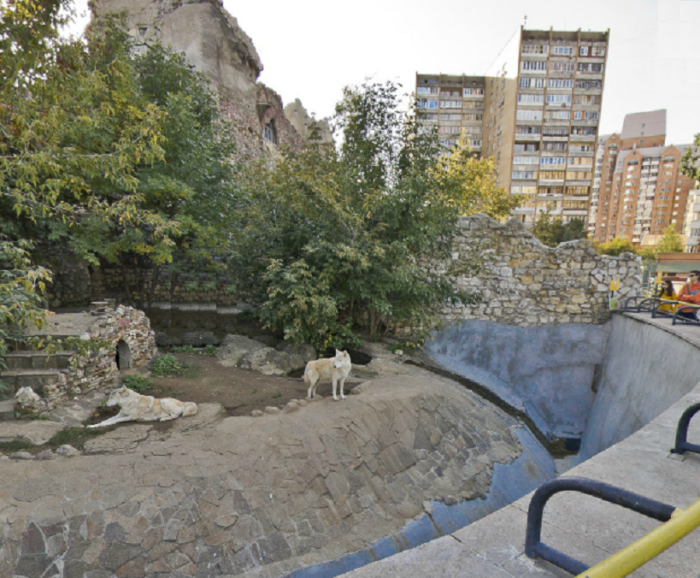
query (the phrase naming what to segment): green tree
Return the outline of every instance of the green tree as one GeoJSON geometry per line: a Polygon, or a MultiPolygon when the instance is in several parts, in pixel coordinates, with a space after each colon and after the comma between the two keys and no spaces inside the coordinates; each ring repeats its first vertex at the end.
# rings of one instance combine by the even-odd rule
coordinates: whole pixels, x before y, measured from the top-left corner
{"type": "Polygon", "coordinates": [[[535,224],[533,231],[536,237],[546,245],[554,247],[563,242],[579,239],[584,239],[588,236],[585,227],[585,220],[575,218],[564,224],[560,217],[552,217],[550,213],[545,212],[540,215],[535,224]]]}
{"type": "Polygon", "coordinates": [[[655,248],[657,253],[676,253],[683,252],[684,248],[681,236],[676,230],[675,225],[671,224],[663,230],[663,236],[655,248]]]}
{"type": "MultiPolygon", "coordinates": [[[[21,340],[25,329],[31,324],[41,327],[45,321],[46,312],[43,302],[43,295],[47,284],[52,279],[49,271],[32,263],[29,256],[30,244],[24,241],[12,242],[0,237],[0,369],[5,367],[4,359],[11,341],[21,340]]],[[[6,389],[0,381],[0,394],[6,389]]]]}
{"type": "Polygon", "coordinates": [[[475,156],[465,140],[460,140],[451,153],[443,156],[437,169],[439,188],[445,198],[445,203],[453,203],[459,208],[461,216],[467,216],[483,213],[500,220],[510,215],[522,202],[522,196],[510,194],[505,188],[498,186],[496,168],[492,159],[480,159],[475,156]]]}
{"type": "Polygon", "coordinates": [[[630,240],[625,238],[615,237],[611,241],[599,244],[595,248],[599,253],[607,255],[616,256],[625,253],[630,253],[637,254],[634,246],[630,240]]]}
{"type": "Polygon", "coordinates": [[[494,181],[476,178],[453,159],[450,175],[438,155],[440,148],[435,134],[419,130],[414,117],[400,114],[398,88],[394,85],[366,84],[358,88],[348,88],[338,106],[335,124],[342,137],[338,149],[318,144],[298,153],[287,151],[273,166],[258,164],[243,176],[243,205],[239,208],[238,249],[232,260],[235,270],[239,271],[266,324],[294,340],[308,340],[321,349],[350,341],[353,323],[365,324],[372,337],[401,325],[414,328],[416,334],[428,332],[438,320],[440,309],[448,299],[475,300],[475,294],[458,294],[451,282],[456,270],[439,271],[433,266],[439,258],[448,262],[457,218],[477,202],[479,185],[491,192],[494,181]]]}
{"type": "Polygon", "coordinates": [[[681,171],[684,175],[697,181],[700,181],[700,133],[695,135],[693,145],[688,148],[681,159],[681,171]]]}
{"type": "MultiPolygon", "coordinates": [[[[84,41],[58,39],[59,22],[52,11],[28,0],[19,0],[10,8],[3,8],[3,17],[18,20],[11,30],[16,37],[34,39],[26,45],[43,47],[43,58],[12,53],[15,82],[23,91],[0,87],[0,230],[17,238],[30,236],[44,245],[67,244],[77,256],[96,265],[103,262],[153,273],[151,280],[177,257],[178,266],[194,262],[216,263],[215,257],[227,236],[223,234],[232,196],[233,169],[228,159],[233,148],[218,113],[218,104],[202,77],[191,71],[183,59],[156,45],[143,57],[131,57],[128,37],[119,18],[111,17],[90,26],[84,41]],[[29,19],[17,16],[27,13],[45,24],[36,28],[29,19]],[[39,30],[46,38],[36,38],[39,30]]],[[[127,296],[132,289],[125,283],[127,296]]]]}

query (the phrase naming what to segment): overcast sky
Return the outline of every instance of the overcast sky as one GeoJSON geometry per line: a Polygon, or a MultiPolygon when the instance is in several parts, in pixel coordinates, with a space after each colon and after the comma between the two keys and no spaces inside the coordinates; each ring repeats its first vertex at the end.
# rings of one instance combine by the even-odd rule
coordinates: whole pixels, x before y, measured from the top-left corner
{"type": "MultiPolygon", "coordinates": [[[[666,108],[667,112],[667,144],[689,144],[700,130],[700,0],[355,0],[347,3],[324,0],[224,0],[224,6],[252,39],[264,66],[260,80],[280,94],[285,104],[299,98],[309,112],[320,118],[331,115],[344,86],[361,84],[368,77],[378,81],[392,80],[400,83],[408,93],[414,89],[416,72],[483,75],[522,24],[529,29],[611,31],[600,133],[620,132],[625,114],[666,108]]],[[[78,0],[78,11],[86,12],[86,0],[78,0]]]]}

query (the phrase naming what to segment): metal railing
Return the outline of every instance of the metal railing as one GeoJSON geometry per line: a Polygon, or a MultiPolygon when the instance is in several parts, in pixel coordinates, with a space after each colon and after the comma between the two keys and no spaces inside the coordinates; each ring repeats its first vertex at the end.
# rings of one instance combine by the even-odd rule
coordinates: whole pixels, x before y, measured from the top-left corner
{"type": "Polygon", "coordinates": [[[623,578],[671,546],[700,525],[700,499],[684,511],[674,507],[606,483],[584,478],[560,478],[544,484],[534,492],[528,511],[525,553],[532,558],[539,557],[556,565],[580,578],[623,578]],[[574,491],[581,492],[629,509],[665,523],[632,544],[593,567],[587,565],[541,542],[541,531],[544,509],[547,500],[555,494],[563,491],[574,491]]]}
{"type": "Polygon", "coordinates": [[[700,445],[687,442],[687,438],[688,428],[691,420],[696,413],[700,412],[700,402],[687,408],[682,414],[677,427],[675,445],[671,452],[681,454],[687,451],[696,453],[700,453],[700,445]]]}

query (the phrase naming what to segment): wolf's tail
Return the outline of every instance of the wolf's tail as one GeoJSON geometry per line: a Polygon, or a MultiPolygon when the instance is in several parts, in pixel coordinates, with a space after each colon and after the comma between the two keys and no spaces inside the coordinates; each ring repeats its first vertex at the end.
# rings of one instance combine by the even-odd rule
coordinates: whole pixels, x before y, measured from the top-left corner
{"type": "Polygon", "coordinates": [[[303,376],[303,380],[306,385],[310,385],[311,383],[310,379],[308,375],[308,365],[305,369],[303,376]]]}
{"type": "Polygon", "coordinates": [[[197,413],[198,407],[196,403],[192,402],[186,402],[183,408],[183,411],[182,416],[189,416],[194,415],[197,413]]]}

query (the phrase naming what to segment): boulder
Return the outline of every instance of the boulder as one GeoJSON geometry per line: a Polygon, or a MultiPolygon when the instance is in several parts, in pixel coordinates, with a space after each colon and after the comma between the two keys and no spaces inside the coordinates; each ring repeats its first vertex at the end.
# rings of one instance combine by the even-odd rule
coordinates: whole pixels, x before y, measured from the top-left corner
{"type": "Polygon", "coordinates": [[[223,366],[234,366],[260,372],[266,375],[275,375],[284,376],[290,373],[304,368],[306,363],[303,357],[298,354],[278,351],[255,340],[239,335],[227,335],[218,350],[217,355],[223,366]]]}

